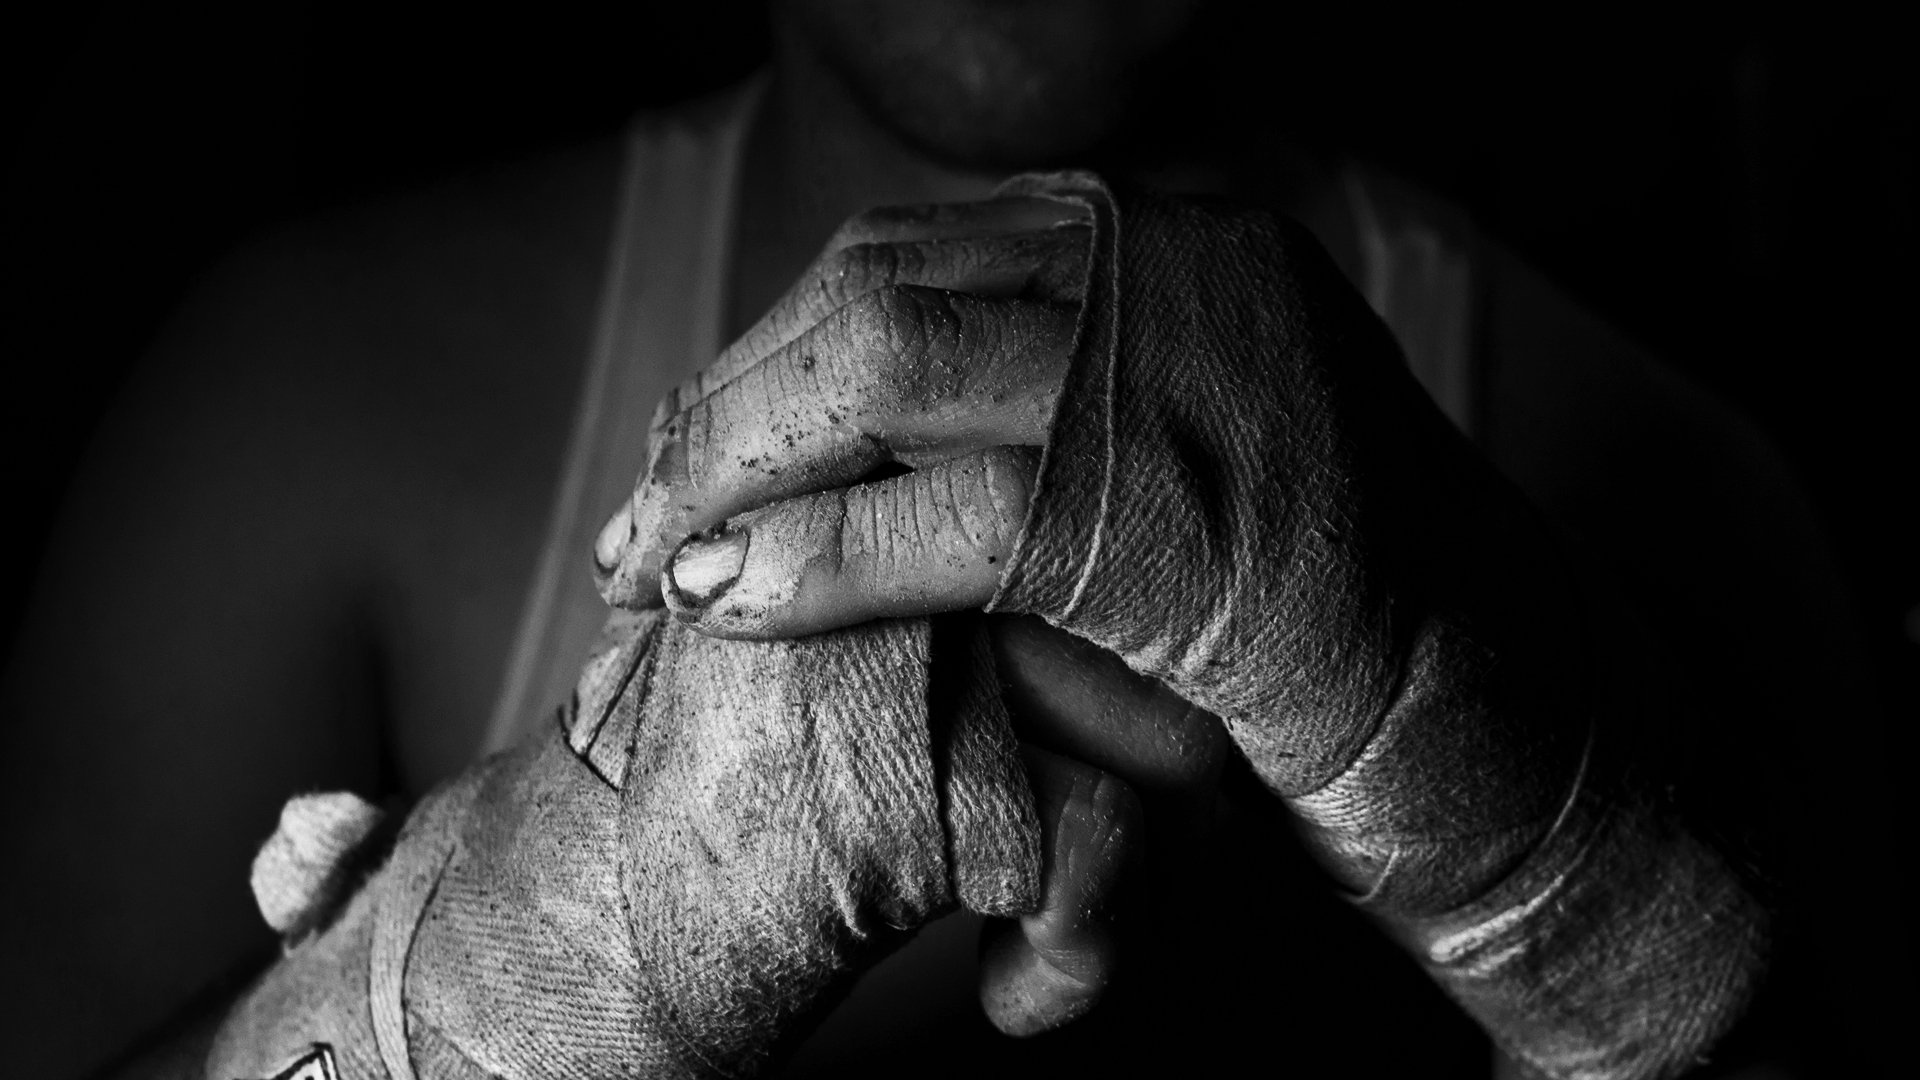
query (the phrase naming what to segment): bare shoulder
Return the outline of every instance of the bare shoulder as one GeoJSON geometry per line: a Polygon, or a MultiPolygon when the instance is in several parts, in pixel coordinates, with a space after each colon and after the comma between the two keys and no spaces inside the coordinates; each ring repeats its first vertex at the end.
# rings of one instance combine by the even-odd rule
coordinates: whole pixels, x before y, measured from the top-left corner
{"type": "Polygon", "coordinates": [[[8,891],[0,931],[14,977],[35,988],[7,1018],[7,1044],[30,1055],[21,1068],[35,1075],[74,1075],[149,1029],[268,940],[244,884],[251,856],[289,792],[340,787],[369,792],[417,787],[455,769],[477,741],[464,703],[494,693],[492,658],[510,632],[560,455],[598,291],[619,160],[612,140],[494,169],[286,228],[237,252],[203,281],[112,404],[62,511],[2,683],[7,723],[0,727],[1,857],[36,888],[8,891]],[[468,727],[431,734],[436,720],[468,727]]]}
{"type": "Polygon", "coordinates": [[[315,332],[329,336],[327,386],[317,397],[352,425],[328,425],[329,455],[356,484],[357,520],[376,529],[369,552],[380,631],[390,651],[388,702],[403,778],[414,788],[463,768],[480,739],[546,524],[590,343],[614,211],[620,146],[612,141],[417,193],[380,208],[339,237],[324,237],[334,261],[320,289],[315,332]]]}

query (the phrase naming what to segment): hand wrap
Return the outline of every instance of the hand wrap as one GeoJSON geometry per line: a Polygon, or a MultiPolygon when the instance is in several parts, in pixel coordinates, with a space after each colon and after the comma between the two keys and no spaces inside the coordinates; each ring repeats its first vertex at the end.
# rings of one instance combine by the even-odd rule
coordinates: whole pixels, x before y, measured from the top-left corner
{"type": "Polygon", "coordinates": [[[1444,419],[1409,374],[1390,335],[1306,230],[1276,215],[1115,193],[1088,174],[1021,177],[1002,190],[1081,203],[1094,213],[1092,272],[1070,366],[1027,520],[992,607],[1034,613],[1100,644],[1222,718],[1262,779],[1292,807],[1331,870],[1507,1049],[1556,1077],[1664,1077],[1694,1061],[1739,1014],[1763,966],[1765,917],[1723,858],[1686,831],[1659,793],[1630,775],[1620,743],[1631,717],[1606,714],[1583,603],[1547,532],[1524,501],[1444,419]]]}
{"type": "Polygon", "coordinates": [[[974,677],[936,683],[929,723],[929,623],[890,621],[793,642],[752,644],[707,640],[652,613],[616,614],[561,723],[434,792],[411,815],[385,864],[329,919],[296,943],[229,1016],[206,1069],[209,1080],[268,1078],[315,1044],[328,1045],[342,1077],[703,1077],[753,1074],[894,928],[912,928],[955,906],[1006,916],[1037,907],[1041,836],[1021,763],[992,682],[984,639],[971,642],[974,677]]]}

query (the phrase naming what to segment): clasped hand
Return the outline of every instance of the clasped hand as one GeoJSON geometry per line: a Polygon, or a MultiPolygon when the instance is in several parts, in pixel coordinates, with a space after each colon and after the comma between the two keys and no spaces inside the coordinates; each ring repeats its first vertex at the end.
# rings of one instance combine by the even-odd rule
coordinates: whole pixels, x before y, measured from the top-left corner
{"type": "MultiPolygon", "coordinates": [[[[982,608],[992,597],[1027,514],[1037,463],[1070,358],[1088,262],[1089,225],[1077,207],[1042,199],[1006,198],[983,203],[874,210],[850,220],[780,302],[711,366],[669,395],[655,414],[651,460],[630,503],[609,522],[595,549],[608,599],[627,607],[664,601],[679,619],[714,637],[757,639],[799,636],[879,618],[982,608]]],[[[1037,914],[989,930],[980,992],[991,1020],[1011,1034],[1044,1030],[1085,1012],[1106,988],[1118,961],[1112,932],[1115,892],[1145,846],[1173,850],[1207,827],[1229,743],[1219,721],[1090,643],[1029,617],[995,616],[991,628],[1003,692],[1021,734],[1045,837],[1044,907],[1037,914]]]]}

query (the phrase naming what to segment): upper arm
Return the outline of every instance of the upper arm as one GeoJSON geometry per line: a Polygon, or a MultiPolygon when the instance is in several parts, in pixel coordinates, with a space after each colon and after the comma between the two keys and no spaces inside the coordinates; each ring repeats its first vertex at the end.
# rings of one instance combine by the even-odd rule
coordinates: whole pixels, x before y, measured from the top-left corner
{"type": "Polygon", "coordinates": [[[374,789],[380,767],[370,646],[363,636],[367,548],[350,447],[339,438],[338,399],[324,376],[330,332],[303,293],[312,286],[293,263],[267,258],[235,266],[188,308],[108,413],[55,526],[4,682],[0,859],[9,868],[0,932],[17,1003],[7,1011],[9,1060],[27,1074],[56,1076],[101,1063],[212,980],[271,944],[247,891],[247,866],[289,792],[318,788],[374,789]]]}
{"type": "Polygon", "coordinates": [[[1510,255],[1495,254],[1488,331],[1492,420],[1484,442],[1497,463],[1547,513],[1572,530],[1652,631],[1685,685],[1687,729],[1671,732],[1678,751],[1669,763],[1716,826],[1751,836],[1765,856],[1763,871],[1785,915],[1782,977],[1798,1015],[1791,1040],[1827,1055],[1843,1045],[1868,1053],[1887,1029],[1872,1018],[1885,1007],[1873,988],[1898,913],[1865,902],[1855,885],[1891,843],[1884,766],[1873,753],[1882,729],[1851,603],[1814,508],[1784,458],[1749,418],[1660,363],[1510,255]]]}

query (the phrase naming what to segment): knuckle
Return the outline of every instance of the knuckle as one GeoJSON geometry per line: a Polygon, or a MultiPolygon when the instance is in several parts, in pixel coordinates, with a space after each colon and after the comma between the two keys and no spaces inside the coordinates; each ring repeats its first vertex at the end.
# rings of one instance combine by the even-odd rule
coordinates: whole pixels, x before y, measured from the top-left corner
{"type": "Polygon", "coordinates": [[[896,289],[889,287],[868,292],[849,301],[841,310],[841,321],[846,339],[870,352],[883,353],[901,331],[901,323],[909,317],[896,289]]]}
{"type": "Polygon", "coordinates": [[[872,207],[861,211],[846,219],[836,230],[828,245],[832,248],[910,238],[943,215],[942,207],[936,204],[907,204],[872,207]]]}
{"type": "Polygon", "coordinates": [[[880,235],[882,221],[879,208],[863,210],[846,219],[837,227],[828,243],[829,249],[838,249],[872,241],[880,235]]]}
{"type": "Polygon", "coordinates": [[[876,328],[889,352],[896,356],[905,357],[924,350],[931,327],[930,310],[919,289],[891,284],[874,292],[876,298],[873,308],[877,321],[876,328]]]}
{"type": "Polygon", "coordinates": [[[1099,834],[1115,838],[1131,833],[1141,819],[1142,811],[1138,797],[1131,786],[1117,776],[1103,770],[1089,769],[1090,775],[1086,784],[1085,802],[1089,819],[1099,834]]]}
{"type": "Polygon", "coordinates": [[[1087,895],[1099,895],[1110,891],[1119,880],[1136,849],[1144,814],[1138,797],[1130,785],[1115,775],[1090,766],[1080,766],[1064,808],[1061,835],[1066,844],[1059,852],[1087,895]]]}
{"type": "Polygon", "coordinates": [[[899,520],[901,505],[899,484],[885,482],[858,486],[847,491],[840,531],[840,559],[843,566],[856,568],[870,575],[880,575],[896,570],[901,560],[902,524],[899,520]]]}
{"type": "Polygon", "coordinates": [[[1142,808],[1138,797],[1130,785],[1116,775],[1089,765],[1077,765],[1064,803],[1062,819],[1071,822],[1071,839],[1073,846],[1089,853],[1107,855],[1118,854],[1130,843],[1142,820],[1142,808]]]}
{"type": "Polygon", "coordinates": [[[876,368],[893,373],[903,392],[919,385],[931,358],[941,353],[936,344],[953,336],[955,321],[949,306],[939,299],[936,291],[890,283],[855,298],[841,309],[845,313],[842,329],[848,342],[876,368]]]}
{"type": "Polygon", "coordinates": [[[901,276],[905,260],[899,246],[882,243],[859,242],[833,251],[822,260],[818,273],[820,291],[831,307],[838,308],[875,289],[893,283],[901,276]]]}
{"type": "Polygon", "coordinates": [[[841,378],[847,380],[845,387],[851,394],[863,399],[871,395],[874,383],[891,367],[891,353],[888,347],[895,317],[885,290],[868,292],[853,298],[837,309],[828,326],[823,327],[825,351],[842,371],[841,378]]]}
{"type": "Polygon", "coordinates": [[[996,447],[913,474],[926,479],[928,504],[941,508],[940,528],[952,547],[963,549],[973,557],[985,556],[990,565],[1006,554],[1025,519],[1029,499],[1029,483],[1023,474],[1017,449],[996,447]]]}

